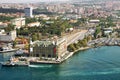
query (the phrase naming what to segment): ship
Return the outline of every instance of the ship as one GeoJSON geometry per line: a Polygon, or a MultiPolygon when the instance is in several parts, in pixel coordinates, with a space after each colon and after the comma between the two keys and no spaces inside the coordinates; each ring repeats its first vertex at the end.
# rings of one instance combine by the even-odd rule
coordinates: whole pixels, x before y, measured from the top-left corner
{"type": "Polygon", "coordinates": [[[1,62],[2,67],[20,67],[18,66],[23,67],[29,66],[29,62],[24,58],[14,58],[12,57],[9,61],[3,62],[1,62]]]}

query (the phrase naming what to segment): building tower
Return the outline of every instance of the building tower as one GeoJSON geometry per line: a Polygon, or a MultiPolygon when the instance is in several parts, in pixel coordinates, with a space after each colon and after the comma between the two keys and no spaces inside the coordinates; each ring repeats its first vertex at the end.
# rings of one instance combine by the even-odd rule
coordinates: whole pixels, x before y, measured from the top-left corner
{"type": "Polygon", "coordinates": [[[32,7],[29,7],[25,8],[24,12],[25,10],[25,16],[27,17],[31,17],[32,19],[33,15],[33,8],[32,7]]]}

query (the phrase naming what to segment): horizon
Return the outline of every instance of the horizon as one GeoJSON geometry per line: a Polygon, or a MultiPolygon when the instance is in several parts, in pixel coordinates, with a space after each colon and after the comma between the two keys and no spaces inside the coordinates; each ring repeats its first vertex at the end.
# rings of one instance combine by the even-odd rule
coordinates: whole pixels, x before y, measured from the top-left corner
{"type": "Polygon", "coordinates": [[[13,1],[9,0],[1,0],[0,3],[30,3],[43,2],[60,2],[71,1],[69,0],[24,0],[26,1],[22,0],[11,0],[13,1]]]}
{"type": "MultiPolygon", "coordinates": [[[[52,2],[78,2],[91,1],[102,1],[100,0],[11,0],[13,1],[9,0],[1,0],[0,3],[32,3],[43,2],[47,3],[52,2]]],[[[102,0],[105,1],[120,1],[118,0],[102,0]]]]}

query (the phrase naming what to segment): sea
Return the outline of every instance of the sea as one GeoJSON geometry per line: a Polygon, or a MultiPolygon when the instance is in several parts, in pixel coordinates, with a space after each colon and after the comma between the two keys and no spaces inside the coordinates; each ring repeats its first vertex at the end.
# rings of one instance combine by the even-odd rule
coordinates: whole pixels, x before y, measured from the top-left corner
{"type": "Polygon", "coordinates": [[[88,49],[88,50],[81,51],[77,52],[71,57],[64,62],[58,65],[47,64],[31,65],[28,67],[2,67],[0,64],[0,80],[120,80],[120,47],[118,46],[103,46],[101,47],[88,49]]]}

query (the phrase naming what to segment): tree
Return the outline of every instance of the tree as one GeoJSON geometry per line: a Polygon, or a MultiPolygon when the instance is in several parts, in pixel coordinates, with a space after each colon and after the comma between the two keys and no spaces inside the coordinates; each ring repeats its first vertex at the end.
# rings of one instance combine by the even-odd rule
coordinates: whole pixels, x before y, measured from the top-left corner
{"type": "Polygon", "coordinates": [[[74,43],[74,47],[77,49],[81,48],[80,47],[78,43],[74,43]]]}
{"type": "Polygon", "coordinates": [[[13,41],[13,48],[15,48],[17,43],[16,41],[13,41]]]}
{"type": "Polygon", "coordinates": [[[86,18],[81,18],[76,21],[78,22],[71,24],[74,26],[81,26],[85,25],[85,24],[87,20],[86,18]]]}
{"type": "Polygon", "coordinates": [[[90,35],[86,37],[87,42],[90,40],[92,40],[92,36],[90,35]]]}
{"type": "Polygon", "coordinates": [[[10,20],[15,18],[16,17],[6,16],[0,16],[0,21],[3,22],[10,21],[10,20]]]}
{"type": "Polygon", "coordinates": [[[76,50],[76,49],[74,45],[75,44],[70,44],[68,47],[68,51],[72,52],[76,50]]]}
{"type": "Polygon", "coordinates": [[[94,37],[97,38],[97,35],[101,32],[101,28],[99,27],[97,27],[95,33],[94,32],[94,37]]]}
{"type": "Polygon", "coordinates": [[[38,40],[37,35],[38,34],[33,34],[32,37],[32,41],[34,41],[38,40]]]}
{"type": "Polygon", "coordinates": [[[35,18],[26,18],[25,22],[26,20],[26,24],[34,22],[35,22],[39,21],[35,18]]]}
{"type": "Polygon", "coordinates": [[[5,28],[6,33],[7,32],[11,31],[15,29],[15,25],[9,24],[8,23],[8,27],[5,28]]]}
{"type": "Polygon", "coordinates": [[[87,41],[88,43],[87,38],[82,39],[84,40],[79,40],[78,43],[80,47],[86,47],[87,45],[87,41]]]}
{"type": "Polygon", "coordinates": [[[29,44],[27,44],[23,47],[27,50],[29,50],[29,44]]]}
{"type": "Polygon", "coordinates": [[[115,22],[114,24],[113,22],[112,18],[113,20],[112,16],[108,16],[108,17],[103,19],[102,17],[100,20],[101,21],[99,25],[99,26],[107,28],[110,27],[116,26],[115,22]]]}
{"type": "Polygon", "coordinates": [[[86,47],[87,45],[87,39],[83,39],[82,41],[83,47],[86,47]]]}

